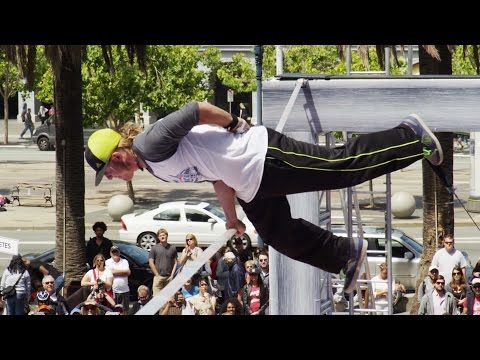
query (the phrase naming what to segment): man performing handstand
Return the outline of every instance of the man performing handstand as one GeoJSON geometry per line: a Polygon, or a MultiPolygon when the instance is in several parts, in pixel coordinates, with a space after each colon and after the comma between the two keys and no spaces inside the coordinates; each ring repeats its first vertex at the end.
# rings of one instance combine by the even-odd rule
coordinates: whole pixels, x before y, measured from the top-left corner
{"type": "Polygon", "coordinates": [[[366,241],[335,236],[330,232],[304,220],[292,218],[286,194],[335,189],[349,187],[408,166],[418,160],[425,158],[434,165],[440,165],[443,160],[443,152],[437,139],[417,114],[409,115],[395,128],[359,136],[349,141],[345,146],[329,148],[295,140],[264,126],[249,127],[245,120],[205,102],[191,102],[160,120],[142,132],[138,125],[127,122],[119,133],[111,129],[101,129],[90,135],[85,153],[86,160],[96,172],[95,186],[99,184],[104,176],[109,179],[118,178],[128,181],[132,179],[135,171],[146,169],[157,178],[169,182],[212,182],[219,201],[225,212],[227,229],[237,229],[236,237],[244,233],[246,227],[237,217],[235,206],[235,197],[263,240],[278,251],[294,259],[333,273],[345,272],[345,293],[352,293],[368,246],[366,241]]]}

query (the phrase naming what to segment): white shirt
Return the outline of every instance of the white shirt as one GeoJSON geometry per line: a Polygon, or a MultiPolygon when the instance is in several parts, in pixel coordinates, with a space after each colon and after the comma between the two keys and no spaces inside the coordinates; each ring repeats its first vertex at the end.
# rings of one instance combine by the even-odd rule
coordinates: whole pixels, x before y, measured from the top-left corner
{"type": "Polygon", "coordinates": [[[241,134],[233,134],[220,127],[205,125],[198,125],[193,127],[187,135],[182,138],[178,145],[177,151],[168,159],[160,162],[145,161],[153,171],[154,175],[167,182],[195,182],[223,180],[224,183],[236,191],[236,196],[246,202],[251,201],[257,193],[263,174],[264,165],[268,142],[268,137],[266,128],[262,126],[256,126],[241,134]],[[218,151],[224,149],[223,153],[218,151]]]}
{"type": "MultiPolygon", "coordinates": [[[[128,280],[128,276],[124,275],[123,276],[119,275],[113,275],[113,283],[112,288],[114,292],[118,294],[125,293],[129,292],[128,280]]],[[[122,258],[116,263],[112,258],[107,259],[105,264],[107,269],[110,271],[115,270],[129,270],[129,264],[127,260],[122,258]]]]}
{"type": "Polygon", "coordinates": [[[448,253],[444,247],[436,252],[432,260],[431,264],[439,268],[439,273],[443,275],[445,280],[446,285],[450,283],[452,279],[452,271],[454,267],[458,265],[462,268],[466,268],[468,264],[466,260],[461,251],[455,249],[452,252],[448,253]]]}

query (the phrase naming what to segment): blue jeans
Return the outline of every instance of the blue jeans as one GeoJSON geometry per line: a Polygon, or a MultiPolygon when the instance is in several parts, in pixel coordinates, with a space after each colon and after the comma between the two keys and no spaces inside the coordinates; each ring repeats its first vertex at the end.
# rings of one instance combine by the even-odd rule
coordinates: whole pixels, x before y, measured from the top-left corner
{"type": "Polygon", "coordinates": [[[25,313],[26,293],[16,293],[16,295],[6,299],[7,307],[7,315],[25,315],[25,313]]]}

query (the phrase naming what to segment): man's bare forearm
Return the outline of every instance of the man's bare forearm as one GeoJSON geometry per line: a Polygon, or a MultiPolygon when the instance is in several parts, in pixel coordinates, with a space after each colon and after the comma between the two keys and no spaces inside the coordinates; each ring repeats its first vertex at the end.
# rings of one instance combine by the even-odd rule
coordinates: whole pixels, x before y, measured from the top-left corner
{"type": "Polygon", "coordinates": [[[222,181],[221,180],[214,183],[214,188],[218,199],[225,213],[226,219],[226,229],[236,229],[237,231],[235,235],[240,236],[245,232],[246,228],[244,223],[238,219],[235,206],[235,190],[231,188],[222,181]]]}

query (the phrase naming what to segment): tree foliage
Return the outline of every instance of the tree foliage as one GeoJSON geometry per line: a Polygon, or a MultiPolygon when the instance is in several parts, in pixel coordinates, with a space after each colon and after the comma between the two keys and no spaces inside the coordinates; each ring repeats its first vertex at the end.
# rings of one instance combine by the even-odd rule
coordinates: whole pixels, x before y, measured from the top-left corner
{"type": "Polygon", "coordinates": [[[246,93],[254,91],[256,89],[255,74],[252,63],[247,59],[246,59],[244,54],[239,53],[232,56],[232,61],[224,63],[217,71],[217,76],[222,83],[237,93],[246,93]]]}
{"type": "Polygon", "coordinates": [[[142,99],[143,93],[141,74],[138,64],[130,64],[127,55],[126,49],[119,47],[113,47],[109,53],[109,63],[105,63],[103,51],[101,46],[89,46],[82,67],[82,74],[83,88],[82,92],[83,100],[83,120],[84,126],[107,126],[107,118],[110,122],[109,126],[118,129],[123,123],[134,118],[134,114],[139,111],[139,106],[142,99]]]}

